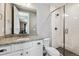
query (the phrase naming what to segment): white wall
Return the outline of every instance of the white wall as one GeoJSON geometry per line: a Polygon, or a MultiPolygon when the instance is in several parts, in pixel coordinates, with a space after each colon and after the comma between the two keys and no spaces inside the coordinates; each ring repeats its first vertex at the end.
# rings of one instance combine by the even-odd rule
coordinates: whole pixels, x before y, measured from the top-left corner
{"type": "Polygon", "coordinates": [[[50,5],[48,4],[44,4],[40,3],[42,4],[36,4],[37,10],[37,32],[39,36],[44,37],[50,37],[51,35],[51,31],[50,24],[51,26],[50,21],[51,23],[50,17],[47,21],[47,18],[50,12],[50,5]]]}
{"type": "Polygon", "coordinates": [[[33,12],[29,12],[29,29],[30,35],[36,35],[37,33],[37,27],[36,29],[37,23],[36,22],[37,14],[33,12]]]}

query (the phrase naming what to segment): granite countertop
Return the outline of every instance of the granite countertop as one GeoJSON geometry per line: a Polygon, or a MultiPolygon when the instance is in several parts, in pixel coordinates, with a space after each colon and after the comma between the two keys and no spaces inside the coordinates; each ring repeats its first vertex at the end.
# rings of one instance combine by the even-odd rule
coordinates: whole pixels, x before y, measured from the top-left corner
{"type": "Polygon", "coordinates": [[[17,43],[26,42],[37,40],[42,40],[43,38],[44,37],[36,36],[23,36],[19,37],[0,37],[0,45],[2,45],[13,44],[17,43]]]}

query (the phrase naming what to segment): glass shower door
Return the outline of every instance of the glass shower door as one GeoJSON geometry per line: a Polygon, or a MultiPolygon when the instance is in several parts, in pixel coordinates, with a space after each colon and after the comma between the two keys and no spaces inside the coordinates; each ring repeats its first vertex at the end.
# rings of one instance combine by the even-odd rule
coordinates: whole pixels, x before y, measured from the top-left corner
{"type": "Polygon", "coordinates": [[[65,7],[65,50],[66,48],[65,55],[68,56],[74,56],[79,55],[79,4],[66,4],[65,7]]]}

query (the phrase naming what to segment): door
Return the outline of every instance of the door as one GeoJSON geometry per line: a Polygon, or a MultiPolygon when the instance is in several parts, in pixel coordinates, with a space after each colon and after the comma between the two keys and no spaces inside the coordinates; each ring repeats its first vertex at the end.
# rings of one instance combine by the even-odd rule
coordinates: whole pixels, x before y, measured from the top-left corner
{"type": "Polygon", "coordinates": [[[63,7],[62,7],[58,9],[53,12],[51,16],[52,16],[51,18],[52,20],[51,19],[52,25],[52,46],[55,48],[62,47],[63,45],[63,11],[64,13],[63,7]]]}
{"type": "Polygon", "coordinates": [[[65,45],[66,49],[74,53],[79,55],[79,4],[67,4],[65,7],[65,45]]]}

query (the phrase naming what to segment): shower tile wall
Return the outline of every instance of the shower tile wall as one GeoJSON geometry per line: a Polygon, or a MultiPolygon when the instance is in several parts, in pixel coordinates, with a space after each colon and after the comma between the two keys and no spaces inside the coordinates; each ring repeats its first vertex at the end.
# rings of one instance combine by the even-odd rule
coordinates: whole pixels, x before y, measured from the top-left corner
{"type": "Polygon", "coordinates": [[[56,48],[64,46],[63,45],[63,11],[64,13],[63,8],[61,8],[52,13],[51,17],[52,16],[51,20],[52,18],[51,22],[52,20],[52,46],[56,48]]]}

